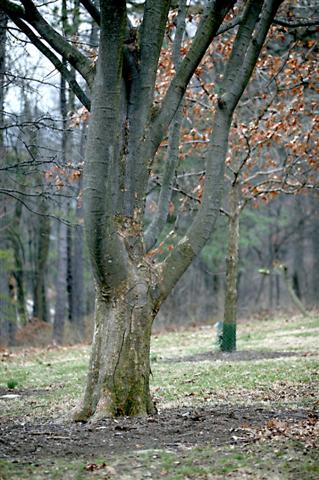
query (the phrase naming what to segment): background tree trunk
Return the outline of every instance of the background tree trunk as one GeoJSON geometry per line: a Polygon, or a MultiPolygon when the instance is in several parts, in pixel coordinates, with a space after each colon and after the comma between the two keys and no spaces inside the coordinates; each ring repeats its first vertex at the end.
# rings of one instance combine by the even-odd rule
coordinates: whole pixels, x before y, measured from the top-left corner
{"type": "Polygon", "coordinates": [[[47,288],[46,283],[47,263],[49,251],[50,237],[51,226],[50,225],[50,220],[48,216],[48,208],[46,200],[42,199],[39,203],[39,211],[42,215],[37,216],[36,230],[34,239],[35,245],[35,253],[33,279],[34,284],[33,291],[33,317],[45,322],[50,321],[49,308],[47,301],[47,288]]]}
{"type": "Polygon", "coordinates": [[[289,295],[292,301],[292,302],[302,314],[302,315],[307,317],[309,315],[303,304],[299,298],[298,297],[294,289],[293,284],[293,279],[290,277],[287,265],[283,265],[282,268],[284,281],[286,285],[289,295]]]}
{"type": "MultiPolygon", "coordinates": [[[[76,225],[74,228],[73,248],[72,263],[72,269],[73,273],[72,282],[74,292],[72,306],[72,318],[73,322],[76,326],[80,342],[85,338],[85,300],[84,275],[84,253],[83,249],[84,245],[83,225],[76,225]]],[[[80,218],[81,213],[79,212],[77,218],[80,218]]]]}
{"type": "MultiPolygon", "coordinates": [[[[13,264],[12,251],[9,247],[7,239],[8,235],[8,222],[6,216],[5,204],[0,202],[0,228],[6,234],[0,238],[0,332],[1,342],[4,344],[15,345],[16,324],[17,318],[16,311],[16,307],[14,299],[14,286],[12,283],[11,273],[13,269],[13,264]]],[[[4,12],[0,11],[0,152],[1,164],[5,158],[4,131],[4,111],[5,81],[6,49],[6,38],[8,17],[4,12]]]]}
{"type": "Polygon", "coordinates": [[[16,287],[14,278],[11,272],[13,268],[13,264],[12,251],[8,249],[0,249],[0,332],[1,342],[5,345],[14,346],[16,342],[15,338],[17,329],[17,320],[16,301],[15,297],[16,291],[16,287]]]}
{"type": "Polygon", "coordinates": [[[229,215],[228,240],[228,244],[226,260],[226,272],[225,293],[224,316],[222,334],[220,345],[221,350],[227,352],[231,352],[236,350],[236,323],[237,301],[237,287],[238,265],[239,237],[239,225],[240,211],[238,203],[239,200],[238,189],[237,185],[233,185],[229,195],[230,210],[229,215]]]}
{"type": "Polygon", "coordinates": [[[58,262],[56,286],[56,295],[55,312],[53,328],[53,341],[56,343],[61,345],[63,342],[64,328],[67,312],[67,284],[66,280],[67,276],[67,226],[63,223],[58,223],[58,262]]]}
{"type": "MultiPolygon", "coordinates": [[[[84,273],[85,269],[84,254],[84,239],[83,216],[83,203],[82,199],[83,177],[81,176],[78,183],[77,192],[77,204],[75,210],[76,225],[74,227],[72,249],[72,279],[73,291],[77,293],[73,296],[72,307],[72,318],[77,328],[78,335],[81,342],[85,337],[85,325],[86,303],[87,293],[84,284],[84,273]]],[[[81,133],[80,154],[80,158],[84,158],[84,147],[86,139],[86,125],[83,125],[81,133]]]]}
{"type": "Polygon", "coordinates": [[[14,260],[15,264],[14,271],[14,275],[16,282],[16,291],[17,311],[20,325],[25,326],[28,320],[28,316],[26,308],[25,283],[24,278],[24,254],[23,243],[21,237],[21,227],[20,227],[22,211],[22,204],[18,201],[15,207],[14,219],[10,228],[9,233],[10,242],[14,253],[14,260]]]}
{"type": "MultiPolygon", "coordinates": [[[[313,222],[313,227],[311,235],[311,243],[312,263],[313,267],[312,274],[312,286],[311,293],[313,305],[318,305],[319,293],[319,221],[316,217],[313,222]]],[[[318,207],[318,202],[317,200],[316,207],[318,207]]]]}

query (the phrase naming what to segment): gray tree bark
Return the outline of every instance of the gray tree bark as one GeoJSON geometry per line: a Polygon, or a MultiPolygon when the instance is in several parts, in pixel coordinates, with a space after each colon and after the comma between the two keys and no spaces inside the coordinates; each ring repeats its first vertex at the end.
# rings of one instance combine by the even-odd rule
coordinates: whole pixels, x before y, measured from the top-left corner
{"type": "Polygon", "coordinates": [[[12,246],[14,257],[14,275],[16,283],[16,293],[17,311],[19,324],[23,326],[27,324],[28,318],[26,307],[25,282],[24,277],[24,253],[23,244],[21,238],[21,227],[20,227],[22,212],[22,204],[18,200],[15,207],[14,218],[11,224],[8,235],[10,243],[12,246]]]}
{"type": "MultiPolygon", "coordinates": [[[[168,136],[168,145],[165,166],[158,203],[157,210],[150,224],[146,230],[144,238],[145,243],[145,247],[147,251],[154,247],[166,223],[169,210],[169,206],[172,196],[172,190],[175,172],[178,165],[179,159],[180,132],[183,116],[183,102],[181,102],[169,127],[168,136]]],[[[179,66],[181,59],[180,49],[181,49],[185,29],[186,7],[186,0],[180,0],[179,5],[179,9],[176,21],[176,28],[173,47],[172,58],[175,69],[179,66]]]]}
{"type": "Polygon", "coordinates": [[[37,217],[35,235],[34,239],[35,245],[34,272],[33,273],[33,317],[42,321],[47,322],[50,320],[49,315],[49,309],[47,299],[46,279],[47,263],[49,251],[50,237],[51,226],[50,225],[50,220],[48,216],[48,208],[46,200],[39,201],[39,211],[41,215],[37,217]]]}
{"type": "MultiPolygon", "coordinates": [[[[56,283],[56,296],[55,313],[53,327],[53,341],[58,344],[63,344],[64,328],[67,317],[70,318],[70,312],[72,312],[72,281],[71,258],[71,233],[70,228],[63,223],[59,223],[58,228],[58,240],[57,245],[58,259],[56,283]]],[[[71,154],[70,147],[70,136],[67,127],[67,115],[68,111],[67,98],[67,87],[65,78],[61,75],[60,92],[60,110],[62,122],[61,153],[62,164],[66,165],[68,154],[71,154]]],[[[62,0],[62,28],[65,36],[68,28],[66,0],[62,0]]],[[[65,206],[60,205],[63,212],[69,213],[69,201],[65,206]]],[[[67,65],[66,60],[63,59],[65,66],[67,65]]]]}
{"type": "Polygon", "coordinates": [[[6,39],[8,16],[4,12],[0,10],[0,126],[3,128],[0,128],[0,154],[3,154],[4,140],[3,136],[4,134],[4,103],[5,87],[4,89],[5,83],[5,69],[6,61],[5,63],[6,55],[6,39]]]}
{"type": "Polygon", "coordinates": [[[67,275],[67,226],[63,223],[58,223],[58,259],[56,287],[56,294],[55,313],[53,327],[53,341],[60,345],[63,343],[64,329],[65,321],[67,317],[67,281],[66,283],[67,275]]]}
{"type": "Polygon", "coordinates": [[[310,315],[309,314],[301,301],[298,297],[294,289],[293,284],[293,280],[289,274],[288,268],[287,265],[282,265],[283,276],[287,289],[288,292],[292,302],[294,305],[300,312],[303,316],[307,317],[310,315]]]}
{"type": "MultiPolygon", "coordinates": [[[[258,30],[254,33],[263,6],[262,2],[248,2],[243,24],[239,29],[226,70],[223,90],[217,102],[211,145],[210,158],[207,163],[204,195],[202,205],[192,225],[175,250],[155,269],[145,263],[141,215],[145,192],[145,168],[142,164],[152,152],[158,132],[154,132],[150,149],[146,142],[138,145],[134,139],[128,143],[129,157],[135,153],[135,170],[140,173],[128,187],[135,195],[124,195],[124,209],[129,215],[116,215],[116,207],[113,212],[106,201],[108,185],[107,169],[101,169],[102,161],[112,167],[116,161],[117,146],[121,143],[113,122],[120,112],[120,57],[118,46],[123,39],[124,21],[120,14],[124,3],[118,9],[116,19],[101,2],[102,13],[99,58],[86,157],[86,228],[90,233],[88,240],[97,286],[96,325],[89,371],[83,402],[74,414],[75,420],[85,420],[95,412],[99,415],[110,413],[138,414],[153,411],[149,394],[149,337],[151,324],[161,304],[193,259],[199,252],[210,236],[219,212],[223,187],[224,165],[228,144],[228,138],[233,112],[249,80],[276,9],[274,4],[268,4],[262,13],[258,30]],[[129,292],[135,293],[129,303],[132,314],[128,316],[127,307],[123,303],[129,292]],[[135,357],[143,353],[135,367],[128,369],[133,351],[135,357]],[[111,99],[107,95],[107,80],[113,85],[111,99]],[[107,126],[109,144],[103,145],[105,138],[102,131],[107,126]],[[103,5],[105,9],[107,23],[103,28],[103,5]],[[136,335],[139,330],[138,341],[142,347],[136,350],[136,335]],[[107,379],[109,368],[112,375],[112,386],[107,379]],[[127,392],[144,392],[133,395],[134,401],[127,392]],[[126,320],[121,320],[124,307],[126,320]],[[106,362],[112,360],[111,366],[106,362]]],[[[148,120],[144,110],[147,100],[147,95],[142,107],[138,108],[140,121],[143,117],[148,120]]],[[[142,32],[147,32],[149,18],[146,12],[142,32]]],[[[164,121],[167,112],[157,115],[164,121]]],[[[149,11],[154,18],[156,8],[149,11]]],[[[148,59],[156,53],[148,51],[148,59]]],[[[137,134],[141,130],[137,122],[137,134]]]]}
{"type": "MultiPolygon", "coordinates": [[[[72,307],[72,318],[78,330],[79,336],[79,340],[82,341],[85,337],[85,305],[86,295],[84,283],[84,272],[85,268],[84,261],[84,229],[82,224],[83,218],[83,210],[82,199],[79,199],[77,203],[75,213],[76,221],[76,225],[74,226],[72,248],[72,278],[73,292],[76,292],[76,297],[74,294],[71,309],[72,307]]],[[[83,148],[86,140],[86,125],[84,125],[82,129],[81,136],[80,157],[84,156],[83,148]]],[[[82,176],[79,180],[77,191],[77,197],[79,197],[83,188],[83,181],[82,176]]]]}
{"type": "Polygon", "coordinates": [[[228,244],[226,260],[226,273],[225,292],[224,315],[222,335],[220,342],[220,347],[222,351],[231,352],[236,350],[236,327],[237,299],[238,256],[239,252],[239,231],[240,209],[238,194],[238,187],[235,183],[231,188],[229,196],[229,202],[230,208],[228,220],[228,244]]]}
{"type": "MultiPolygon", "coordinates": [[[[311,277],[312,283],[311,294],[313,306],[318,306],[319,302],[319,221],[316,217],[313,223],[313,227],[311,235],[311,253],[313,265],[312,278],[311,277]]],[[[318,211],[319,201],[315,198],[313,202],[314,211],[318,211]]]]}

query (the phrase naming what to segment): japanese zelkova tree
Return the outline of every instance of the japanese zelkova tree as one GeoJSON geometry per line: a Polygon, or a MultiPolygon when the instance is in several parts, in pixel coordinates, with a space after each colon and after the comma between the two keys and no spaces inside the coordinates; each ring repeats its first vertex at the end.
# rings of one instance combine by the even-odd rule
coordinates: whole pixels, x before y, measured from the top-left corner
{"type": "MultiPolygon", "coordinates": [[[[242,3],[231,0],[207,0],[197,12],[198,20],[197,30],[188,49],[181,49],[181,60],[175,63],[175,72],[163,97],[158,101],[156,94],[157,71],[171,5],[169,0],[145,0],[140,26],[133,27],[128,17],[128,2],[121,0],[100,0],[99,10],[90,0],[80,0],[83,6],[100,27],[98,55],[96,65],[81,47],[81,43],[69,41],[46,20],[47,9],[31,0],[12,1],[0,0],[0,7],[11,20],[50,61],[64,77],[79,100],[90,112],[89,129],[85,158],[84,181],[84,201],[86,238],[96,285],[95,327],[89,369],[83,398],[73,415],[74,420],[85,421],[93,416],[150,414],[155,411],[149,388],[150,364],[149,356],[152,323],[161,305],[213,232],[220,208],[224,181],[224,167],[228,146],[228,139],[234,110],[249,81],[270,27],[282,2],[278,0],[248,0],[242,3]],[[147,252],[154,247],[165,224],[170,196],[164,194],[170,187],[172,178],[164,173],[159,216],[155,216],[149,229],[144,228],[145,203],[153,160],[182,101],[185,92],[206,51],[216,35],[230,28],[237,29],[212,114],[212,132],[206,162],[206,172],[201,205],[186,233],[160,264],[147,252]]],[[[186,2],[180,1],[180,9],[185,8],[186,2]]]]}

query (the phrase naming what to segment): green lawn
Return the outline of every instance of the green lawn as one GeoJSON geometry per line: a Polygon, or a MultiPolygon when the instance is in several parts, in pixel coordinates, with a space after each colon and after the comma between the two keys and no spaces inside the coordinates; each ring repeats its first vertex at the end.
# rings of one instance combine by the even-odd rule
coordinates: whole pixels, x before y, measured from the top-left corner
{"type": "MultiPolygon", "coordinates": [[[[238,351],[251,352],[249,359],[221,355],[214,359],[208,358],[208,352],[216,351],[215,327],[204,327],[182,331],[154,335],[152,343],[152,392],[160,410],[171,408],[231,404],[238,406],[260,405],[266,409],[282,411],[299,408],[312,413],[318,411],[319,386],[319,316],[306,319],[297,316],[289,319],[280,318],[240,323],[238,330],[238,351]],[[263,352],[277,352],[277,358],[263,358],[263,352]],[[289,351],[292,356],[285,356],[289,351]]],[[[132,450],[123,455],[112,455],[106,458],[95,458],[91,468],[85,458],[60,458],[14,463],[7,458],[0,461],[0,479],[86,479],[91,478],[142,479],[146,478],[178,480],[187,479],[293,479],[316,480],[319,476],[319,455],[311,436],[319,430],[316,425],[309,426],[297,422],[294,426],[286,426],[278,429],[262,427],[253,432],[254,440],[250,442],[220,445],[198,444],[190,448],[181,446],[177,449],[170,447],[147,451],[132,450]]],[[[89,356],[89,347],[78,346],[65,348],[27,349],[0,353],[0,393],[18,393],[16,398],[0,400],[2,422],[17,422],[34,421],[39,417],[47,419],[61,417],[65,419],[81,394],[89,356]],[[37,395],[27,395],[36,391],[37,395]]]]}

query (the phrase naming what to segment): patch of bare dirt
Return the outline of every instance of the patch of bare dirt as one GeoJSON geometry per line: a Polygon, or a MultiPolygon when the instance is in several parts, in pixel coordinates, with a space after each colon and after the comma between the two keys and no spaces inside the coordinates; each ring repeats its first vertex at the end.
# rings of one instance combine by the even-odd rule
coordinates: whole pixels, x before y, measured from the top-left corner
{"type": "Polygon", "coordinates": [[[178,449],[180,447],[209,444],[213,446],[232,444],[243,444],[257,441],[252,432],[258,432],[267,426],[280,428],[301,422],[305,423],[310,419],[312,423],[318,420],[318,416],[313,412],[304,409],[292,410],[273,410],[257,407],[235,407],[231,405],[215,406],[207,405],[202,407],[194,408],[184,407],[176,409],[165,409],[155,416],[144,417],[107,419],[93,424],[60,423],[56,421],[39,420],[31,423],[20,421],[7,421],[3,419],[0,425],[0,458],[16,461],[36,461],[40,459],[57,457],[69,459],[83,457],[87,460],[102,456],[107,457],[114,454],[118,455],[129,451],[168,448],[178,449]]]}
{"type": "Polygon", "coordinates": [[[31,396],[36,395],[34,396],[40,395],[44,395],[50,392],[51,388],[49,387],[40,389],[26,388],[21,389],[17,388],[10,389],[8,388],[0,387],[0,400],[9,395],[20,396],[31,396]]]}

